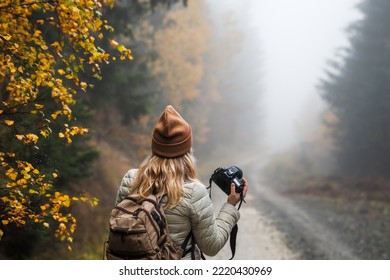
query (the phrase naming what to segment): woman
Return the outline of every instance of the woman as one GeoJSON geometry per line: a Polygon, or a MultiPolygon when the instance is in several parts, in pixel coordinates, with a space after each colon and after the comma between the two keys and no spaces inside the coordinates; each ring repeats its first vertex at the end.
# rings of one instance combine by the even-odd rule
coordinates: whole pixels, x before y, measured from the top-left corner
{"type": "MultiPolygon", "coordinates": [[[[123,178],[116,197],[116,205],[120,202],[130,193],[134,193],[142,197],[146,197],[151,193],[155,194],[160,199],[167,217],[170,235],[173,241],[180,246],[191,231],[195,240],[195,259],[201,259],[200,251],[209,256],[214,256],[220,251],[228,239],[231,231],[238,221],[240,216],[235,206],[241,199],[241,194],[235,192],[235,187],[232,183],[230,195],[215,218],[213,206],[206,187],[196,179],[195,162],[192,152],[192,133],[191,128],[188,124],[173,107],[168,105],[163,112],[153,131],[151,148],[153,153],[143,161],[138,169],[130,169],[123,178]]],[[[242,194],[245,198],[248,187],[247,181],[243,178],[244,184],[242,194]]],[[[192,254],[187,254],[182,259],[190,259],[192,254]]],[[[192,246],[190,241],[186,249],[192,246]]]]}

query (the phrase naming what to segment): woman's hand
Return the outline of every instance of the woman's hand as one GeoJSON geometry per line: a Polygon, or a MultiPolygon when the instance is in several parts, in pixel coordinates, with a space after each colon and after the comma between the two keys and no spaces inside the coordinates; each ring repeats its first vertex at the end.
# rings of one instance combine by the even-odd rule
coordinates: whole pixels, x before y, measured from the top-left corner
{"type": "Polygon", "coordinates": [[[233,206],[237,205],[238,202],[240,202],[241,198],[245,198],[246,195],[248,190],[248,183],[246,179],[244,178],[242,178],[244,185],[243,183],[242,197],[241,194],[236,192],[236,187],[234,183],[231,183],[231,190],[230,194],[227,199],[227,202],[233,205],[233,206]]]}

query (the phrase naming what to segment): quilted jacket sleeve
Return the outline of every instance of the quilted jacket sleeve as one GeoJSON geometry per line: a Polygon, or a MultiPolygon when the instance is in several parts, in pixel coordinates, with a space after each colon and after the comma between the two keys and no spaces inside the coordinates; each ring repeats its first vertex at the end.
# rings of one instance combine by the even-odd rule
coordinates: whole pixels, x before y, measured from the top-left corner
{"type": "Polygon", "coordinates": [[[134,180],[137,170],[138,169],[130,169],[130,170],[126,172],[126,173],[122,179],[121,183],[116,196],[115,205],[116,205],[122,201],[129,193],[129,188],[132,184],[134,180]]]}
{"type": "Polygon", "coordinates": [[[216,218],[214,211],[213,205],[206,188],[204,186],[193,188],[193,193],[191,197],[191,219],[192,229],[197,245],[204,254],[211,256],[216,255],[223,247],[227,241],[234,226],[238,221],[240,217],[239,211],[232,205],[228,203],[224,203],[216,218]]]}

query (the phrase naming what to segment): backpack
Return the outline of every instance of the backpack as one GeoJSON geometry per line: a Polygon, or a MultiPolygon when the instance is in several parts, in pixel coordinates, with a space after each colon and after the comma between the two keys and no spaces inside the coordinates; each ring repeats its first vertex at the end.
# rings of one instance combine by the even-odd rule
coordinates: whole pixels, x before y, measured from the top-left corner
{"type": "Polygon", "coordinates": [[[180,259],[188,252],[184,252],[192,233],[188,235],[181,247],[177,245],[170,239],[166,216],[163,209],[159,205],[158,200],[154,195],[150,195],[146,198],[141,199],[133,195],[129,195],[112,209],[109,221],[109,234],[105,253],[108,260],[140,259],[157,260],[175,260],[180,259]]]}

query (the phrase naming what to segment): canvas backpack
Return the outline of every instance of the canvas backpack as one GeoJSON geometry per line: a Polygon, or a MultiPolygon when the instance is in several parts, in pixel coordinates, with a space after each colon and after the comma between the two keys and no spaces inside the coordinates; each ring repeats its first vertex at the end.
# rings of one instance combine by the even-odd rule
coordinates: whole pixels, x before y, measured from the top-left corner
{"type": "Polygon", "coordinates": [[[191,236],[190,233],[180,247],[174,243],[169,236],[167,221],[164,211],[160,206],[157,199],[154,195],[150,195],[146,198],[140,199],[132,195],[128,195],[127,197],[112,209],[109,221],[109,234],[107,244],[105,251],[106,258],[110,260],[137,259],[164,260],[173,260],[180,259],[186,254],[185,249],[191,236]]]}

